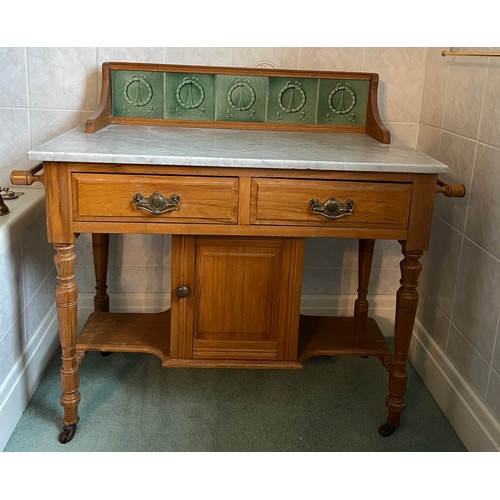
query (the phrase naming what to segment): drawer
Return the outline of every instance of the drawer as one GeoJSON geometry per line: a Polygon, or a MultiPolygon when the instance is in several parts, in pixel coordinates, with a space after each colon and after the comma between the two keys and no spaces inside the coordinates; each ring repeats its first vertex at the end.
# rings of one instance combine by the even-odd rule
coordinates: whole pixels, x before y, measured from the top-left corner
{"type": "Polygon", "coordinates": [[[75,221],[88,221],[101,219],[122,221],[131,220],[188,223],[213,223],[238,224],[238,178],[232,177],[118,174],[72,173],[73,201],[73,216],[75,221]],[[168,200],[174,195],[178,196],[177,207],[169,211],[161,211],[168,206],[163,206],[161,196],[168,200]],[[136,194],[142,195],[142,204],[159,208],[160,213],[148,212],[148,206],[140,209],[136,204],[136,194]],[[154,198],[149,198],[155,193],[161,193],[154,198]]]}
{"type": "MultiPolygon", "coordinates": [[[[251,223],[265,225],[290,225],[352,227],[370,226],[395,229],[403,229],[407,228],[412,187],[410,183],[360,182],[287,179],[256,178],[252,180],[251,209],[251,223]],[[313,211],[311,200],[315,199],[322,205],[330,199],[335,199],[343,205],[349,200],[353,201],[352,211],[346,206],[338,213],[329,209],[326,214],[343,214],[337,218],[329,218],[313,211]]],[[[330,208],[337,202],[331,201],[330,208]]]]}

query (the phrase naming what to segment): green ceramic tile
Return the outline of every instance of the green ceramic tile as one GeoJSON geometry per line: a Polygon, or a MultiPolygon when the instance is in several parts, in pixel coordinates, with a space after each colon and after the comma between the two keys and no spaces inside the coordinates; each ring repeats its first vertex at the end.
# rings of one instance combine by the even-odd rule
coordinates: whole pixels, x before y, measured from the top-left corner
{"type": "Polygon", "coordinates": [[[165,98],[166,100],[165,113],[166,118],[172,119],[191,120],[215,120],[215,75],[203,74],[168,73],[166,76],[166,85],[165,98]]]}
{"type": "Polygon", "coordinates": [[[323,79],[320,83],[318,109],[317,123],[327,125],[358,126],[363,126],[365,123],[368,98],[369,88],[369,81],[351,80],[323,79]]]}
{"type": "Polygon", "coordinates": [[[267,116],[267,123],[277,123],[310,124],[315,123],[316,115],[316,107],[318,87],[318,79],[294,78],[281,78],[275,77],[269,79],[269,86],[267,116]]]}
{"type": "Polygon", "coordinates": [[[267,87],[268,77],[224,75],[217,75],[217,121],[265,122],[267,87]]]}
{"type": "Polygon", "coordinates": [[[122,70],[114,70],[112,73],[112,88],[113,116],[126,117],[155,118],[163,118],[163,73],[155,72],[128,71],[122,70]]]}

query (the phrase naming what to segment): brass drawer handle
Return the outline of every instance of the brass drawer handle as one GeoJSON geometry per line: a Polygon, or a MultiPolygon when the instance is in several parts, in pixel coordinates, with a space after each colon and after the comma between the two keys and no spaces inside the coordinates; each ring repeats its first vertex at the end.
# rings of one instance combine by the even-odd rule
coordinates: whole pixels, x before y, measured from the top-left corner
{"type": "Polygon", "coordinates": [[[145,198],[143,194],[137,193],[134,198],[136,207],[146,211],[155,215],[158,215],[170,211],[179,210],[180,196],[174,194],[169,198],[167,198],[157,191],[147,198],[145,198]]]}
{"type": "Polygon", "coordinates": [[[323,203],[319,202],[319,199],[313,198],[310,202],[311,207],[314,214],[321,215],[330,219],[336,219],[341,217],[348,216],[352,214],[354,210],[354,201],[349,199],[344,203],[339,202],[336,198],[330,198],[323,203]]]}

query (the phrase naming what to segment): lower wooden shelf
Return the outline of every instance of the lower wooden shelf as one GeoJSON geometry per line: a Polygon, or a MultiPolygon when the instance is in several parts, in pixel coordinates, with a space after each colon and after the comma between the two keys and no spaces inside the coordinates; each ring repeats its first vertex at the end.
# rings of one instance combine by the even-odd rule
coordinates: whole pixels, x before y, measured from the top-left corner
{"type": "Polygon", "coordinates": [[[376,356],[383,358],[392,357],[392,352],[386,342],[382,332],[374,319],[370,318],[307,316],[301,315],[299,325],[299,338],[298,361],[302,363],[310,357],[322,355],[330,356],[337,355],[376,356]]]}
{"type": "Polygon", "coordinates": [[[95,312],[90,314],[77,340],[77,351],[129,352],[150,353],[160,357],[163,364],[169,360],[170,344],[170,310],[158,313],[109,313],[95,312]]]}
{"type": "Polygon", "coordinates": [[[376,321],[371,318],[301,316],[299,326],[299,344],[297,361],[232,360],[174,359],[170,358],[170,310],[158,313],[91,313],[77,340],[77,352],[95,351],[110,352],[133,352],[154,354],[160,358],[164,367],[231,368],[245,368],[292,369],[301,368],[304,361],[311,357],[322,355],[330,356],[338,355],[376,356],[388,359],[392,354],[376,321]]]}

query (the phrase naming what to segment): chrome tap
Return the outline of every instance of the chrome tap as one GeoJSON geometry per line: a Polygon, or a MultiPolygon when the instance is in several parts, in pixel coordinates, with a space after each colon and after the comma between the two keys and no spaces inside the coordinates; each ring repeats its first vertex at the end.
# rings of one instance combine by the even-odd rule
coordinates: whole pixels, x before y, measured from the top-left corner
{"type": "Polygon", "coordinates": [[[24,194],[24,192],[15,192],[11,190],[7,187],[0,187],[0,215],[6,215],[9,213],[9,209],[5,202],[6,199],[10,199],[9,200],[18,198],[19,196],[24,194]]]}
{"type": "Polygon", "coordinates": [[[9,213],[9,209],[5,203],[1,194],[0,195],[0,216],[6,215],[9,213]]]}

